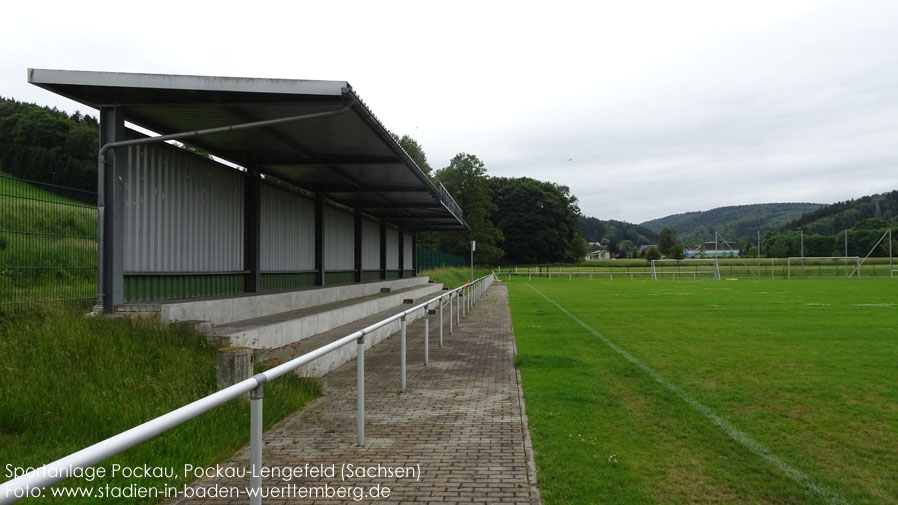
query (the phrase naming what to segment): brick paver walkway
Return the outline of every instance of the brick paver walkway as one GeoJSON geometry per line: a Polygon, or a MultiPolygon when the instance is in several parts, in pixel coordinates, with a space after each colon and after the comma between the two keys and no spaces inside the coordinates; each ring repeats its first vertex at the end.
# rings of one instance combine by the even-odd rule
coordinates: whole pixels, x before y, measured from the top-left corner
{"type": "MultiPolygon", "coordinates": [[[[366,352],[366,441],[363,447],[356,446],[356,362],[352,360],[322,379],[325,395],[264,433],[263,465],[274,470],[316,468],[336,475],[262,479],[264,488],[289,495],[262,499],[265,504],[309,503],[322,504],[352,503],[539,504],[519,377],[513,364],[514,342],[505,284],[495,283],[451,336],[448,332],[448,318],[444,330],[444,347],[438,345],[438,316],[431,316],[430,365],[423,365],[423,320],[408,326],[408,392],[399,393],[399,336],[395,335],[366,352]],[[371,475],[342,480],[343,465],[350,465],[371,475]],[[372,497],[370,493],[378,486],[389,488],[389,497],[372,497]],[[398,468],[412,468],[411,477],[397,476],[398,468]],[[302,498],[304,493],[318,493],[320,498],[302,498]],[[320,494],[330,494],[332,498],[321,498],[320,494]],[[340,492],[349,494],[340,500],[340,492]]],[[[188,487],[198,489],[231,488],[244,492],[248,479],[220,478],[197,482],[188,487]]],[[[245,493],[238,498],[186,498],[171,503],[192,504],[248,503],[245,493]]],[[[228,466],[248,467],[245,448],[228,466]]]]}

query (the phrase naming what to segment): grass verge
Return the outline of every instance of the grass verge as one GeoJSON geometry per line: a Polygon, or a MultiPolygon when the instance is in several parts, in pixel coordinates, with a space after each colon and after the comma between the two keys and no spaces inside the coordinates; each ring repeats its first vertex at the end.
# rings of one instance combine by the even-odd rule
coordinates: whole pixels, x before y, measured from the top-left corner
{"type": "MultiPolygon", "coordinates": [[[[470,267],[455,268],[449,267],[444,267],[420,272],[418,276],[427,276],[435,282],[441,283],[446,287],[453,289],[462,285],[469,281],[471,277],[471,272],[470,267]]],[[[474,274],[475,279],[482,277],[490,273],[490,269],[486,268],[481,268],[475,267],[474,274]]]]}
{"type": "MultiPolygon", "coordinates": [[[[0,322],[0,439],[0,481],[9,480],[8,467],[38,466],[88,446],[216,391],[214,351],[192,332],[149,321],[116,321],[98,318],[85,318],[65,308],[46,306],[17,311],[0,322]]],[[[126,467],[174,467],[177,476],[174,480],[165,479],[116,477],[89,482],[82,479],[67,479],[58,486],[89,488],[117,487],[162,488],[186,483],[193,479],[183,476],[183,465],[209,466],[225,460],[249,440],[249,400],[235,400],[99,464],[110,472],[114,463],[126,467]]],[[[289,375],[265,386],[264,424],[266,428],[320,394],[317,382],[289,375]]],[[[127,503],[156,503],[159,499],[128,497],[127,503]]],[[[64,503],[96,503],[96,499],[66,498],[64,503]]]]}

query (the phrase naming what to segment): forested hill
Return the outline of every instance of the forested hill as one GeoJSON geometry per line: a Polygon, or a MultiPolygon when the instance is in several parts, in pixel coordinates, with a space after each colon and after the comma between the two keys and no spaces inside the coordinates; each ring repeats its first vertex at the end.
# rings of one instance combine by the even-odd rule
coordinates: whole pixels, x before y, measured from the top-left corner
{"type": "Polygon", "coordinates": [[[0,97],[0,170],[13,176],[34,181],[65,186],[83,191],[96,191],[97,177],[98,123],[95,118],[77,113],[70,115],[58,110],[0,97]]]}
{"type": "Polygon", "coordinates": [[[656,244],[658,240],[658,233],[638,225],[626,222],[614,220],[601,220],[593,217],[579,216],[578,221],[579,228],[583,238],[589,242],[601,242],[607,239],[607,244],[616,244],[627,239],[637,246],[649,244],[656,244]]]}
{"type": "Polygon", "coordinates": [[[800,218],[803,214],[820,209],[824,205],[813,203],[771,203],[722,207],[704,211],[677,214],[644,222],[639,225],[655,232],[659,232],[665,227],[673,228],[684,245],[690,245],[714,240],[715,231],[719,232],[726,240],[734,242],[745,241],[752,242],[756,240],[758,231],[778,229],[800,218]]]}
{"type": "Polygon", "coordinates": [[[818,208],[803,215],[787,224],[783,229],[792,230],[802,229],[806,233],[811,234],[832,235],[853,227],[862,221],[877,218],[883,220],[883,226],[898,221],[898,190],[890,192],[866,196],[857,199],[840,202],[818,208]]]}

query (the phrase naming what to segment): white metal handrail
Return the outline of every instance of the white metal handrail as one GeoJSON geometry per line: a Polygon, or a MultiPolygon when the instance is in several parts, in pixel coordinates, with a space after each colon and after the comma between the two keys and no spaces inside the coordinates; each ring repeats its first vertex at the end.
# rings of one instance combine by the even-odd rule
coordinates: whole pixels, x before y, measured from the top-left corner
{"type": "MultiPolygon", "coordinates": [[[[431,305],[438,302],[440,315],[440,343],[442,347],[444,298],[448,298],[450,329],[452,334],[452,299],[456,301],[456,320],[458,325],[492,283],[494,275],[490,274],[431,299],[298,357],[128,430],[0,484],[0,505],[12,504],[28,496],[28,490],[41,489],[68,478],[76,470],[90,467],[238,397],[250,392],[250,462],[251,468],[250,487],[257,491],[261,490],[262,447],[262,401],[264,394],[264,384],[288,373],[299,367],[355,341],[357,345],[357,438],[359,446],[364,444],[364,352],[365,336],[397,320],[401,323],[401,346],[400,383],[402,392],[406,390],[406,335],[407,317],[422,308],[425,316],[425,364],[429,363],[429,333],[428,312],[431,305]]],[[[250,494],[250,505],[261,505],[261,492],[250,494]]]]}

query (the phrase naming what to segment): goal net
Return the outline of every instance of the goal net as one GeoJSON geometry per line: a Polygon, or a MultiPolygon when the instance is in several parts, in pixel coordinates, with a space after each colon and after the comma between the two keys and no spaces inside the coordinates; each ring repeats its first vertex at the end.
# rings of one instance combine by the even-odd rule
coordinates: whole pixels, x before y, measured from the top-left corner
{"type": "Polygon", "coordinates": [[[855,277],[860,278],[860,267],[862,263],[860,256],[805,257],[787,257],[787,279],[794,277],[798,278],[832,276],[833,277],[843,276],[847,278],[855,277]]]}
{"type": "Polygon", "coordinates": [[[680,260],[670,259],[652,260],[651,265],[651,276],[652,280],[658,280],[670,275],[671,279],[684,278],[688,279],[711,278],[715,280],[721,280],[718,261],[715,257],[711,259],[690,259],[680,260]]]}

